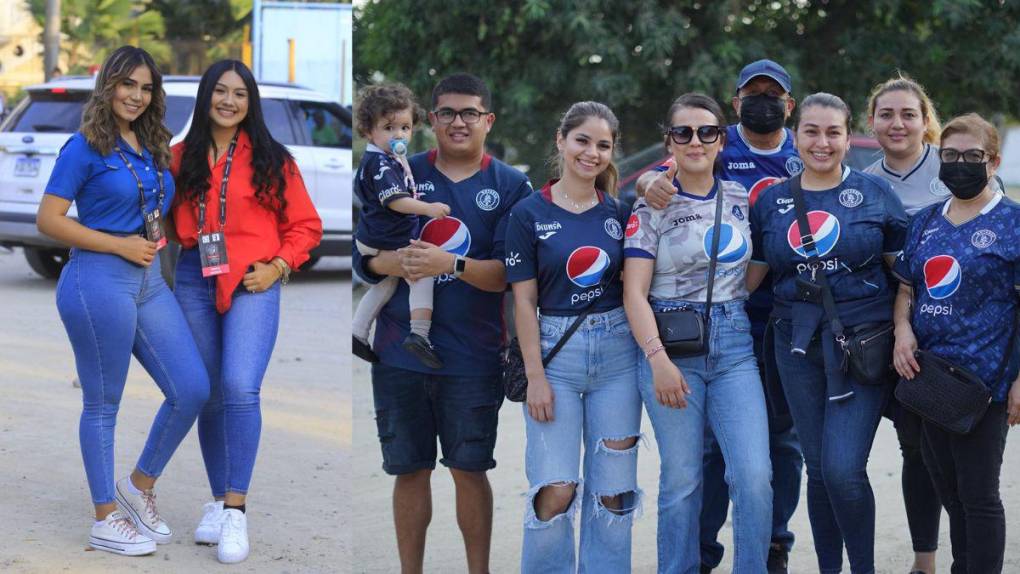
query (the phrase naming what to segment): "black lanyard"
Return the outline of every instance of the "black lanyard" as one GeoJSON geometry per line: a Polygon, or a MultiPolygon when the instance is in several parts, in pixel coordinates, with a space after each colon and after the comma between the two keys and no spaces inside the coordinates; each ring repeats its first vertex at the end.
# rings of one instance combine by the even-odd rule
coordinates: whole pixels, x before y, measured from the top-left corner
{"type": "MultiPolygon", "coordinates": [[[[140,209],[144,220],[147,215],[146,208],[146,203],[144,187],[141,179],[137,173],[129,159],[119,146],[115,148],[118,153],[136,181],[138,189],[140,202],[140,209]]],[[[165,196],[165,189],[161,170],[157,166],[156,171],[159,192],[156,205],[156,210],[161,209],[165,196]]]]}
{"type": "MultiPolygon", "coordinates": [[[[233,156],[236,146],[240,129],[238,129],[235,133],[228,148],[224,170],[220,188],[219,219],[220,224],[219,229],[222,230],[225,225],[226,217],[226,196],[228,183],[231,169],[233,156]]],[[[198,230],[201,235],[205,227],[206,215],[206,190],[200,194],[199,203],[198,230]]]]}

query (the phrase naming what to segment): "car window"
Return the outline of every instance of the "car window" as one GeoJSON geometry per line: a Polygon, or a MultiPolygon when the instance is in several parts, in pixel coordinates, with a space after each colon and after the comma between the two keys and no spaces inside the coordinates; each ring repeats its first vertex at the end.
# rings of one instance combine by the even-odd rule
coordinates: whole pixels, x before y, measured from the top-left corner
{"type": "Polygon", "coordinates": [[[289,102],[282,100],[262,98],[262,110],[265,122],[268,129],[275,140],[284,145],[292,145],[299,144],[293,129],[288,108],[289,102]]]}
{"type": "Polygon", "coordinates": [[[298,102],[300,124],[305,136],[305,140],[311,142],[313,146],[319,147],[352,148],[352,138],[351,119],[349,113],[334,104],[315,102],[302,101],[298,102]]]}
{"type": "Polygon", "coordinates": [[[81,120],[83,105],[89,96],[89,92],[77,91],[59,91],[55,92],[39,90],[30,92],[28,105],[21,109],[20,114],[6,125],[7,131],[35,133],[42,132],[72,133],[78,130],[81,120]]]}
{"type": "Polygon", "coordinates": [[[195,99],[188,96],[166,96],[166,110],[164,123],[169,130],[176,135],[185,127],[193,112],[195,99]]]}

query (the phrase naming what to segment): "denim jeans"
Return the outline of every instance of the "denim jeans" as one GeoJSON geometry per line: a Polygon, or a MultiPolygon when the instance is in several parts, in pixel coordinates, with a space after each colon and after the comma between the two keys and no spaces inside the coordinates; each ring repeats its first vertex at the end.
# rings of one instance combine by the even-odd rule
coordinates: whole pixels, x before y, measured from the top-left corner
{"type": "MultiPolygon", "coordinates": [[[[523,408],[527,431],[526,470],[530,487],[525,515],[521,572],[525,574],[544,573],[602,572],[627,573],[631,566],[631,529],[633,520],[640,510],[641,493],[636,484],[638,444],[623,450],[609,448],[604,442],[640,437],[641,400],[636,385],[638,351],[622,307],[611,311],[589,315],[547,367],[545,373],[554,394],[554,419],[549,422],[537,422],[529,416],[526,403],[523,408]],[[577,486],[573,502],[565,512],[545,521],[539,520],[534,509],[534,498],[542,488],[555,483],[571,483],[577,486]],[[578,504],[581,508],[580,567],[575,567],[573,524],[578,504]],[[621,495],[621,510],[612,511],[603,506],[602,497],[621,495]],[[583,480],[577,476],[584,442],[583,480]]],[[[576,318],[543,316],[540,321],[542,354],[546,355],[576,318]]]]}
{"type": "Polygon", "coordinates": [[[1008,427],[1005,402],[992,402],[976,428],[968,435],[957,435],[943,430],[927,421],[923,422],[922,448],[925,462],[929,468],[937,490],[950,518],[950,534],[953,560],[951,574],[996,574],[1002,571],[1006,539],[1006,525],[1003,505],[1000,497],[999,482],[1008,427]]]}
{"type": "MultiPolygon", "coordinates": [[[[777,432],[773,429],[773,418],[769,416],[769,448],[772,471],[773,506],[771,544],[779,546],[787,552],[791,552],[794,542],[794,535],[789,529],[789,522],[798,506],[803,468],[803,459],[795,429],[791,425],[777,432]]],[[[720,447],[709,426],[705,428],[705,451],[703,461],[703,503],[700,520],[701,538],[701,559],[704,566],[714,569],[718,567],[724,554],[724,547],[717,540],[718,533],[725,522],[729,501],[729,490],[724,478],[726,467],[720,447]]]]}
{"type": "Polygon", "coordinates": [[[819,568],[822,574],[841,572],[843,549],[845,543],[852,574],[874,573],[875,501],[866,466],[878,425],[892,389],[891,385],[861,385],[851,378],[849,383],[855,394],[851,398],[840,401],[828,401],[821,345],[818,338],[813,339],[804,354],[792,353],[790,321],[776,320],[774,324],[776,361],[804,456],[808,478],[807,493],[808,511],[819,568]]]}
{"type": "MultiPolygon", "coordinates": [[[[657,544],[659,573],[697,573],[700,565],[699,520],[702,501],[702,469],[706,423],[717,438],[726,464],[725,478],[733,501],[734,551],[733,572],[758,574],[765,571],[772,521],[772,497],[768,426],[764,395],[752,344],[749,322],[741,299],[713,305],[709,335],[709,354],[698,357],[674,359],[692,392],[686,398],[688,405],[685,409],[674,409],[661,405],[656,399],[650,366],[644,359],[639,362],[639,389],[653,426],[661,460],[657,544]]],[[[684,305],[700,310],[704,309],[704,303],[652,301],[653,309],[658,310],[684,305]]]]}
{"type": "Polygon", "coordinates": [[[62,271],[56,290],[57,307],[73,348],[84,406],[79,427],[80,444],[92,499],[96,505],[114,502],[114,433],[117,414],[132,354],[136,357],[166,397],[157,413],[136,468],[147,476],[158,477],[194,422],[209,394],[209,380],[194,341],[179,307],[160,273],[159,254],[149,267],[140,267],[116,255],[76,249],[62,271]]]}
{"type": "Polygon", "coordinates": [[[275,344],[279,322],[280,286],[278,282],[265,292],[251,293],[241,288],[235,292],[230,309],[222,315],[215,310],[216,279],[202,277],[200,259],[197,249],[182,250],[176,273],[175,293],[210,377],[210,396],[198,419],[198,436],[212,495],[222,497],[228,492],[247,493],[253,469],[261,432],[260,389],[275,344]]]}

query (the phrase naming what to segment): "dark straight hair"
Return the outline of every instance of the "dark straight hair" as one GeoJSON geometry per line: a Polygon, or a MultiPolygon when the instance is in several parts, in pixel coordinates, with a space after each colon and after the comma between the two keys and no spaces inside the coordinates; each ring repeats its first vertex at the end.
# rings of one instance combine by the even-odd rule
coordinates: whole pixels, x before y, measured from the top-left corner
{"type": "Polygon", "coordinates": [[[252,184],[257,201],[266,208],[275,211],[282,220],[287,205],[285,169],[293,169],[293,158],[289,151],[272,137],[265,123],[258,86],[250,69],[243,63],[237,60],[221,60],[211,65],[203,75],[200,81],[190,129],[184,140],[184,150],[176,184],[184,199],[196,202],[202,193],[208,191],[211,172],[207,158],[209,147],[214,144],[212,139],[211,100],[216,85],[225,72],[233,71],[240,76],[248,93],[248,111],[238,127],[247,133],[252,147],[252,184]]]}

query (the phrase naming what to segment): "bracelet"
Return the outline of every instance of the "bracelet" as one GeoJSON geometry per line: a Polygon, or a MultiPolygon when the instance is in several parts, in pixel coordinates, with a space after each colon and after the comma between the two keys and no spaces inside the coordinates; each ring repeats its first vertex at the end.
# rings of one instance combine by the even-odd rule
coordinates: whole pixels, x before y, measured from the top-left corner
{"type": "Polygon", "coordinates": [[[650,351],[645,352],[645,356],[646,360],[651,358],[653,356],[659,352],[664,350],[665,349],[664,345],[660,345],[656,347],[650,351]]]}
{"type": "Polygon", "coordinates": [[[642,347],[644,347],[651,343],[653,341],[660,338],[661,337],[657,334],[650,337],[643,343],[642,347]]]}
{"type": "Polygon", "coordinates": [[[280,280],[282,285],[286,285],[288,283],[291,270],[289,265],[280,257],[276,257],[270,261],[280,272],[280,280]]]}

